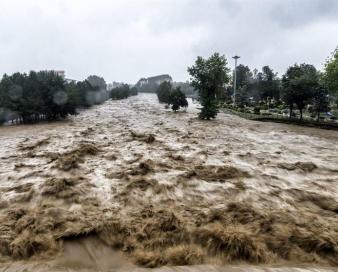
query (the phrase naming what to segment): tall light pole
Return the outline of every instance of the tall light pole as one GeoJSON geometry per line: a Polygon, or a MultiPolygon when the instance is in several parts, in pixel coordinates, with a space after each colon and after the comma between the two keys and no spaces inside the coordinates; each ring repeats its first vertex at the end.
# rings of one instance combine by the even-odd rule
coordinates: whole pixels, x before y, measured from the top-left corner
{"type": "Polygon", "coordinates": [[[234,78],[234,83],[233,81],[234,89],[234,105],[236,105],[236,89],[237,85],[236,87],[237,83],[237,60],[241,57],[236,55],[232,58],[235,59],[235,63],[234,78]]]}

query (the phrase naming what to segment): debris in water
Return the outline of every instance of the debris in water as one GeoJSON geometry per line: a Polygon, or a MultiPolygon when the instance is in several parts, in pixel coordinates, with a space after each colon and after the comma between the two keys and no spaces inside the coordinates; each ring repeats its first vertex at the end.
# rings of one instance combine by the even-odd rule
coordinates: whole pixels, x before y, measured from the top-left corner
{"type": "Polygon", "coordinates": [[[284,169],[291,171],[298,169],[309,172],[311,172],[317,168],[317,167],[314,163],[310,162],[297,162],[295,163],[280,163],[279,162],[278,167],[284,169]]]}
{"type": "Polygon", "coordinates": [[[51,154],[45,154],[50,157],[52,161],[57,157],[56,164],[55,163],[56,168],[57,168],[64,171],[68,171],[72,169],[77,168],[79,167],[79,163],[83,163],[84,162],[84,158],[86,155],[90,155],[95,156],[101,150],[95,146],[93,143],[80,143],[76,148],[70,151],[63,154],[57,154],[59,155],[51,154]]]}
{"type": "Polygon", "coordinates": [[[50,137],[49,137],[42,139],[30,144],[22,144],[18,146],[19,150],[24,151],[32,150],[43,145],[47,145],[50,141],[50,137]]]}
{"type": "Polygon", "coordinates": [[[154,135],[152,134],[148,134],[136,133],[135,131],[131,130],[130,129],[130,133],[133,138],[150,144],[151,143],[152,143],[156,140],[154,135]]]}
{"type": "Polygon", "coordinates": [[[230,179],[236,178],[249,177],[248,173],[233,166],[223,165],[225,166],[204,165],[199,165],[194,167],[194,171],[198,177],[204,180],[209,181],[224,181],[230,179]]]}

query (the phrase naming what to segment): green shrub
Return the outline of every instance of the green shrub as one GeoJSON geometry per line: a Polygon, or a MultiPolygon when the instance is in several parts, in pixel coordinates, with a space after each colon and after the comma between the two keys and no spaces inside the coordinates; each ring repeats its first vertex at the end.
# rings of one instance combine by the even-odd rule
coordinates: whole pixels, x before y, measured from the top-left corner
{"type": "Polygon", "coordinates": [[[180,107],[188,107],[188,102],[185,95],[181,90],[180,87],[177,87],[170,92],[169,104],[172,105],[172,110],[175,111],[179,110],[180,107]]]}
{"type": "Polygon", "coordinates": [[[133,87],[134,88],[130,88],[128,84],[124,84],[111,90],[110,97],[114,100],[124,99],[129,97],[130,96],[137,95],[138,93],[137,88],[133,87]]]}
{"type": "Polygon", "coordinates": [[[170,93],[172,90],[172,85],[169,81],[165,81],[161,83],[157,89],[157,96],[160,103],[165,103],[169,104],[170,102],[170,93]]]}
{"type": "Polygon", "coordinates": [[[253,113],[259,115],[260,113],[260,109],[261,111],[260,107],[255,107],[253,113]]]}

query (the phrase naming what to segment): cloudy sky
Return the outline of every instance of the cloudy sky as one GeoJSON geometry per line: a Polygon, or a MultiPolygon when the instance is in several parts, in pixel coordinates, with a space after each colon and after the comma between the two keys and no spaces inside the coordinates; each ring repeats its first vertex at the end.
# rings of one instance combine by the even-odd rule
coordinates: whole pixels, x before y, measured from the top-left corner
{"type": "Polygon", "coordinates": [[[216,51],[226,55],[229,60],[229,65],[233,66],[232,56],[238,53],[241,57],[240,62],[253,68],[268,65],[281,74],[293,63],[311,63],[320,68],[327,57],[338,44],[338,0],[332,0],[0,0],[0,74],[36,70],[54,69],[66,71],[67,77],[80,80],[91,74],[103,75],[107,82],[118,81],[134,83],[141,77],[169,73],[178,81],[188,80],[187,66],[191,65],[198,55],[206,57],[216,51]]]}

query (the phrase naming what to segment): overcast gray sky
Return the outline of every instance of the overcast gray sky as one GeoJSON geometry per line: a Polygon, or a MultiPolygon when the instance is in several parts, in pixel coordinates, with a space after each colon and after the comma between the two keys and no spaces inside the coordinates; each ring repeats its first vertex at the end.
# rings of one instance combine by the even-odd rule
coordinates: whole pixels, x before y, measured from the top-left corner
{"type": "Polygon", "coordinates": [[[167,73],[172,75],[175,81],[184,81],[188,79],[187,66],[191,65],[198,55],[206,57],[216,51],[226,55],[231,66],[233,66],[232,56],[238,53],[241,57],[240,62],[254,68],[260,68],[264,65],[269,65],[281,74],[290,64],[307,62],[321,68],[326,58],[338,44],[338,0],[332,0],[29,0],[0,0],[0,74],[50,69],[65,70],[68,77],[80,80],[91,74],[103,75],[107,82],[120,81],[134,83],[141,77],[167,73]]]}

